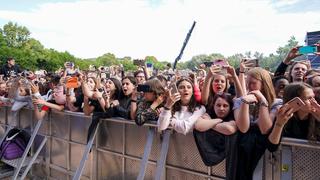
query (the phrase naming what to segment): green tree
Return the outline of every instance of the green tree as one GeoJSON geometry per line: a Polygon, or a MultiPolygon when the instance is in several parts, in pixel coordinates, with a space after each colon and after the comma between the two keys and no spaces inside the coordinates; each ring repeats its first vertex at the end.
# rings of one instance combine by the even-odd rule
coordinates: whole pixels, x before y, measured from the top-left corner
{"type": "Polygon", "coordinates": [[[4,25],[2,32],[4,39],[9,47],[20,47],[29,39],[30,33],[30,32],[26,27],[22,26],[18,26],[18,24],[16,23],[9,22],[9,23],[4,25]]]}
{"type": "Polygon", "coordinates": [[[116,58],[114,54],[110,53],[107,53],[101,56],[96,59],[98,67],[99,66],[105,66],[118,65],[119,63],[116,58]]]}

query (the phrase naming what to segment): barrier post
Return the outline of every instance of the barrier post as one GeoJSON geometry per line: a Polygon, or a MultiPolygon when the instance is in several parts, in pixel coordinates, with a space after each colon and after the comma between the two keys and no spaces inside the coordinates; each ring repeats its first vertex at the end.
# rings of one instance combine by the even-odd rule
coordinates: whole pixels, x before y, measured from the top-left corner
{"type": "Polygon", "coordinates": [[[159,159],[157,163],[156,171],[155,176],[155,180],[160,180],[162,176],[165,166],[167,155],[169,147],[169,143],[170,139],[171,130],[165,130],[163,134],[163,137],[161,145],[161,150],[159,159]]]}
{"type": "Polygon", "coordinates": [[[147,138],[146,146],[145,147],[143,157],[141,162],[139,174],[137,178],[137,180],[143,180],[145,175],[146,167],[147,169],[147,164],[151,150],[154,136],[155,132],[155,128],[150,127],[148,131],[147,138]]]}

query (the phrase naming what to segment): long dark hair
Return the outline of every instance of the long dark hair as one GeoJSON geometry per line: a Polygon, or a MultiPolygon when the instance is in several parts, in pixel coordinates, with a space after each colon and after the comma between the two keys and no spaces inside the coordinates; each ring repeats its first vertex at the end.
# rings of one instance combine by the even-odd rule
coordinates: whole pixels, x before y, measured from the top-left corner
{"type": "Polygon", "coordinates": [[[290,84],[285,87],[284,92],[283,103],[285,103],[296,97],[300,97],[303,93],[305,90],[306,89],[310,88],[311,90],[312,88],[309,84],[301,82],[295,82],[290,84]]]}
{"type": "Polygon", "coordinates": [[[116,88],[113,96],[112,99],[117,100],[119,98],[122,91],[122,85],[120,81],[118,79],[114,78],[107,78],[110,80],[114,83],[115,87],[116,88]]]}
{"type": "MultiPolygon", "coordinates": [[[[200,107],[200,104],[196,102],[194,95],[194,85],[190,79],[188,78],[182,78],[180,79],[176,82],[176,86],[179,87],[180,83],[184,81],[185,81],[189,82],[192,86],[192,95],[190,101],[188,105],[188,111],[192,113],[194,112],[197,107],[200,107]]],[[[172,114],[176,114],[174,113],[177,112],[181,110],[182,103],[181,105],[181,100],[177,101],[173,106],[172,110],[172,114]]]]}
{"type": "Polygon", "coordinates": [[[214,110],[214,107],[216,102],[218,98],[221,98],[225,100],[229,104],[230,108],[228,115],[223,119],[227,121],[232,120],[234,120],[233,111],[233,99],[231,94],[227,93],[216,93],[213,98],[211,103],[207,105],[206,110],[206,111],[210,116],[212,118],[218,118],[214,110]]]}

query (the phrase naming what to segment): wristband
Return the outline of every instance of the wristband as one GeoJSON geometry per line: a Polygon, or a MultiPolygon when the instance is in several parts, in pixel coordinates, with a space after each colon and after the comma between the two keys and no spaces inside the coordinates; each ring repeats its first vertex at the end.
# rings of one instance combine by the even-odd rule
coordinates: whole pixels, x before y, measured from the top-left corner
{"type": "Polygon", "coordinates": [[[259,105],[261,106],[268,107],[270,106],[267,104],[267,103],[262,101],[259,105]]]}
{"type": "Polygon", "coordinates": [[[242,98],[241,97],[241,101],[244,103],[250,105],[248,104],[252,104],[251,103],[242,98]]]}
{"type": "Polygon", "coordinates": [[[138,101],[136,100],[131,99],[131,103],[132,102],[136,103],[138,101]]]}
{"type": "Polygon", "coordinates": [[[239,73],[246,73],[243,71],[239,71],[239,73]]]}

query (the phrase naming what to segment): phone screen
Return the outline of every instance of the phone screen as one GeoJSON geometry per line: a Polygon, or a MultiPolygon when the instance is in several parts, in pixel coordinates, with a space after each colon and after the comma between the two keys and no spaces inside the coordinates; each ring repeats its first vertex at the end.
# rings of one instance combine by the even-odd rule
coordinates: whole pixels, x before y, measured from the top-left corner
{"type": "Polygon", "coordinates": [[[299,47],[298,51],[300,55],[301,54],[308,54],[318,52],[318,47],[313,45],[314,46],[305,46],[299,47]]]}

